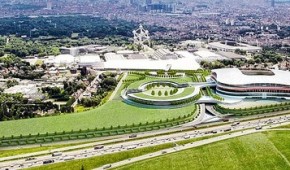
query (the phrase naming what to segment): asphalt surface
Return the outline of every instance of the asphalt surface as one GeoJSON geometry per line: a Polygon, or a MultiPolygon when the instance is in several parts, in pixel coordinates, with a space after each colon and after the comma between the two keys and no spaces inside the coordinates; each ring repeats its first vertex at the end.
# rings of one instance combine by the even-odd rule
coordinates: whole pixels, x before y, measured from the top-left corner
{"type": "MultiPolygon", "coordinates": [[[[234,122],[233,124],[229,124],[212,127],[207,128],[199,130],[194,130],[161,136],[155,137],[151,137],[144,139],[138,139],[131,141],[126,141],[119,143],[106,145],[102,148],[96,149],[92,147],[88,149],[82,149],[73,151],[63,152],[57,156],[47,155],[43,156],[33,157],[33,160],[22,159],[16,160],[12,160],[4,162],[0,162],[0,170],[9,169],[20,169],[39,166],[45,164],[45,161],[54,161],[50,163],[55,163],[64,162],[77,159],[82,159],[90,157],[98,156],[102,155],[115,153],[123,151],[130,150],[163,144],[168,143],[172,143],[188,139],[191,139],[205,136],[209,136],[215,134],[220,134],[231,131],[235,130],[242,130],[245,132],[234,132],[230,135],[225,135],[231,137],[236,135],[239,136],[244,135],[248,133],[253,133],[261,130],[256,130],[256,128],[261,127],[264,129],[270,128],[274,126],[278,126],[282,124],[290,124],[290,115],[288,116],[280,116],[268,118],[263,118],[256,120],[247,121],[239,123],[240,122],[234,122]]],[[[185,149],[201,145],[202,144],[206,144],[206,142],[212,142],[221,140],[226,138],[215,137],[206,140],[198,141],[201,143],[198,145],[195,141],[190,145],[178,146],[178,149],[175,147],[164,151],[170,153],[181,149],[185,149]]],[[[141,158],[136,159],[136,161],[145,159],[150,158],[147,156],[153,157],[149,154],[141,156],[141,158]]],[[[124,161],[111,165],[112,167],[124,165],[124,161]]],[[[165,154],[163,152],[159,151],[151,155],[165,154]]],[[[127,162],[131,163],[135,158],[127,162]]],[[[128,139],[129,135],[125,138],[128,139]]]]}

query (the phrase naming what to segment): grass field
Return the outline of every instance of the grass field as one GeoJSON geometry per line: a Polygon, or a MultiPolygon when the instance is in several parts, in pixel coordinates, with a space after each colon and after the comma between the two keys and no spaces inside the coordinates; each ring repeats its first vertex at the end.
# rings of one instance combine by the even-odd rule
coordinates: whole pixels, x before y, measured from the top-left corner
{"type": "Polygon", "coordinates": [[[116,168],[119,170],[132,170],[136,169],[159,170],[179,169],[210,170],[222,170],[226,169],[235,170],[250,170],[273,169],[280,170],[290,169],[290,162],[289,164],[290,156],[290,131],[272,131],[244,136],[215,143],[167,155],[139,162],[124,167],[116,168]]]}
{"type": "Polygon", "coordinates": [[[137,124],[141,122],[146,123],[147,121],[150,122],[175,118],[186,115],[190,113],[194,110],[194,105],[188,106],[182,108],[172,109],[159,109],[141,108],[125,104],[121,101],[117,100],[113,100],[106,103],[98,108],[90,110],[85,112],[55,116],[39,118],[29,119],[10,121],[0,122],[0,136],[22,135],[20,134],[25,135],[50,132],[48,133],[67,131],[83,129],[92,129],[98,127],[98,128],[122,125],[130,125],[134,123],[137,124]]]}

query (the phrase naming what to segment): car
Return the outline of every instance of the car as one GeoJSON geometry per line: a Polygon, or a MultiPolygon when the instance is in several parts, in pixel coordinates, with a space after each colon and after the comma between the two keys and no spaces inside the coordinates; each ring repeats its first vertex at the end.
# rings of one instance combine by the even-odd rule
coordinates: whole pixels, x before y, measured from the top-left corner
{"type": "Polygon", "coordinates": [[[104,164],[103,169],[107,169],[112,167],[112,165],[110,164],[106,165],[105,166],[104,164]]]}
{"type": "Polygon", "coordinates": [[[217,130],[213,130],[213,131],[210,132],[213,133],[215,133],[213,134],[217,133],[217,130]]]}
{"type": "Polygon", "coordinates": [[[95,147],[94,145],[94,150],[103,149],[104,147],[104,145],[96,145],[95,147]]]}
{"type": "Polygon", "coordinates": [[[166,154],[168,152],[166,151],[162,151],[162,154],[166,154]]]}
{"type": "Polygon", "coordinates": [[[255,127],[256,130],[261,130],[263,128],[260,126],[255,127]]]}
{"type": "Polygon", "coordinates": [[[182,137],[185,139],[189,139],[191,137],[188,135],[182,137]]]}
{"type": "Polygon", "coordinates": [[[231,128],[226,128],[228,129],[224,129],[224,133],[225,132],[231,131],[231,128]]]}
{"type": "Polygon", "coordinates": [[[234,124],[233,122],[231,126],[236,126],[240,124],[240,122],[234,122],[234,124]]]}
{"type": "Polygon", "coordinates": [[[33,157],[28,157],[30,158],[26,158],[25,161],[29,161],[37,159],[33,157]]]}
{"type": "Polygon", "coordinates": [[[47,164],[54,163],[54,160],[47,160],[43,161],[43,164],[47,164]]]}
{"type": "Polygon", "coordinates": [[[137,134],[133,134],[129,135],[129,138],[136,138],[137,136],[137,134]]]}
{"type": "Polygon", "coordinates": [[[132,146],[128,146],[127,149],[128,150],[137,148],[136,147],[136,145],[130,145],[132,146]]]}

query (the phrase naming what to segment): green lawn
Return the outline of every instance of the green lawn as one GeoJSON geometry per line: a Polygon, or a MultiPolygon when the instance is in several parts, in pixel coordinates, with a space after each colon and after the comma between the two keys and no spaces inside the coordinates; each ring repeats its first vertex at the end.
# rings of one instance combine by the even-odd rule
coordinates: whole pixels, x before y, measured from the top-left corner
{"type": "Polygon", "coordinates": [[[134,95],[142,98],[150,99],[163,100],[176,99],[184,97],[189,95],[193,93],[195,88],[193,87],[187,87],[189,88],[184,88],[184,91],[179,94],[166,96],[158,96],[158,90],[155,90],[155,96],[148,95],[143,93],[144,92],[138,93],[134,93],[134,95]]]}
{"type": "Polygon", "coordinates": [[[118,168],[118,170],[138,170],[140,169],[155,170],[186,169],[191,170],[191,169],[198,170],[223,170],[227,169],[234,170],[252,170],[273,169],[280,170],[290,169],[289,158],[290,160],[290,131],[277,131],[273,132],[269,132],[261,133],[244,136],[215,143],[167,155],[139,162],[133,164],[118,168]]]}
{"type": "Polygon", "coordinates": [[[134,123],[137,124],[141,122],[146,123],[147,121],[150,122],[175,118],[186,115],[190,113],[194,110],[195,105],[187,106],[182,108],[170,109],[159,109],[141,108],[125,104],[120,100],[114,100],[106,103],[98,108],[83,112],[78,113],[47,117],[39,118],[27,119],[10,121],[0,122],[0,136],[22,135],[20,134],[25,135],[50,132],[48,133],[67,131],[83,129],[92,129],[98,127],[98,128],[122,125],[130,125],[134,123]]]}

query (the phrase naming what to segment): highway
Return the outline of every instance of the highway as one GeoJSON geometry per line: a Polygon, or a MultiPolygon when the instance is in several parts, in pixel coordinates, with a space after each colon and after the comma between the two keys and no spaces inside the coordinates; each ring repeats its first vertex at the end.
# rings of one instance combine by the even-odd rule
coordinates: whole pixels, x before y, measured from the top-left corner
{"type": "MultiPolygon", "coordinates": [[[[242,132],[232,132],[231,135],[225,135],[228,136],[239,136],[244,135],[248,133],[253,133],[260,130],[254,129],[261,127],[264,129],[266,129],[283,124],[290,124],[290,115],[288,116],[279,116],[268,118],[264,118],[242,122],[235,122],[231,124],[227,124],[213,127],[206,128],[198,130],[194,130],[194,129],[190,131],[171,134],[161,136],[151,137],[143,139],[139,139],[112,144],[104,145],[104,147],[99,149],[95,149],[94,147],[72,151],[64,152],[57,156],[48,155],[35,157],[31,160],[22,159],[16,160],[12,160],[4,162],[0,162],[0,170],[11,169],[20,169],[39,166],[43,165],[45,161],[53,163],[63,162],[76,159],[82,159],[90,157],[120,152],[123,151],[147,147],[154,146],[167,143],[173,143],[184,140],[213,135],[214,134],[220,134],[231,131],[244,131],[242,132]]],[[[193,142],[192,145],[177,146],[178,150],[192,147],[196,146],[200,146],[193,142]]],[[[216,141],[221,140],[226,138],[221,138],[214,137],[209,141],[216,141]]],[[[169,152],[173,152],[177,149],[174,147],[164,151],[169,152]]],[[[110,165],[113,166],[119,166],[124,164],[124,162],[120,163],[110,165]]],[[[135,160],[143,159],[147,159],[147,157],[145,156],[135,160]]],[[[129,135],[128,135],[122,140],[128,139],[129,135]]],[[[206,144],[207,138],[206,140],[202,140],[206,144]]],[[[160,151],[155,154],[160,154],[160,151]]],[[[164,154],[163,150],[161,154],[164,154]]]]}

